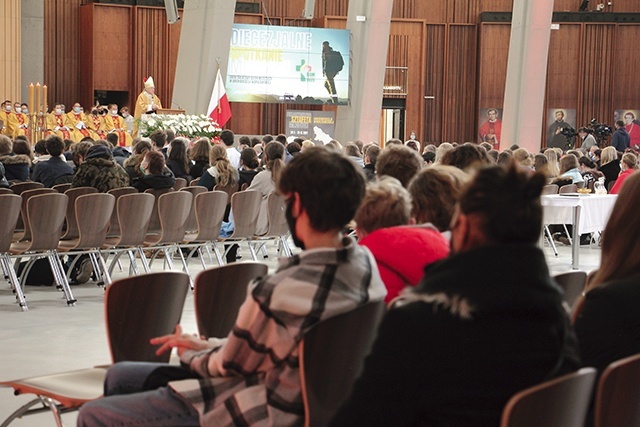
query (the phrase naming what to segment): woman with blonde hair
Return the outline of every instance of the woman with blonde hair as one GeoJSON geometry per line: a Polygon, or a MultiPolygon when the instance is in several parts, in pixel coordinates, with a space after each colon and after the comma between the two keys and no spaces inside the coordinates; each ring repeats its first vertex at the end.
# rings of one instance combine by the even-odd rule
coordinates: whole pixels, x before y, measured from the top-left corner
{"type": "Polygon", "coordinates": [[[513,153],[513,157],[517,164],[522,167],[531,171],[533,164],[530,153],[524,148],[517,148],[513,153]]]}
{"type": "Polygon", "coordinates": [[[556,177],[560,175],[560,171],[557,152],[553,148],[549,148],[544,151],[544,154],[548,161],[548,168],[550,175],[552,178],[556,177]]]}
{"type": "Polygon", "coordinates": [[[256,234],[261,235],[267,232],[268,228],[267,208],[267,201],[269,194],[275,192],[283,169],[285,165],[283,160],[285,152],[284,146],[280,142],[273,141],[266,144],[263,154],[263,161],[265,164],[265,169],[257,174],[253,179],[247,190],[258,190],[262,195],[262,201],[257,225],[256,234]]]}
{"type": "Polygon", "coordinates": [[[636,155],[632,152],[628,152],[623,155],[620,163],[621,171],[610,192],[610,194],[618,194],[621,190],[622,186],[629,177],[638,170],[638,160],[636,155]]]}
{"type": "Polygon", "coordinates": [[[567,154],[561,158],[560,163],[560,178],[567,178],[572,180],[572,184],[583,183],[584,181],[581,173],[580,173],[578,160],[574,154],[567,154]]]}
{"type": "Polygon", "coordinates": [[[206,187],[210,192],[216,184],[224,187],[237,187],[239,179],[239,175],[237,169],[231,165],[225,148],[221,145],[215,145],[210,149],[209,160],[210,166],[203,174],[198,182],[198,185],[206,187]]]}
{"type": "Polygon", "coordinates": [[[600,157],[601,161],[601,165],[599,169],[605,176],[605,188],[609,189],[609,185],[617,179],[619,174],[621,170],[618,159],[618,153],[614,147],[609,146],[603,149],[600,157]]]}
{"type": "Polygon", "coordinates": [[[588,283],[586,295],[579,301],[576,311],[575,330],[578,338],[583,365],[596,367],[600,372],[611,363],[625,357],[640,353],[640,317],[637,312],[640,301],[640,238],[640,223],[637,219],[637,202],[640,198],[640,174],[633,174],[627,180],[620,192],[602,237],[601,258],[600,267],[588,283]]]}

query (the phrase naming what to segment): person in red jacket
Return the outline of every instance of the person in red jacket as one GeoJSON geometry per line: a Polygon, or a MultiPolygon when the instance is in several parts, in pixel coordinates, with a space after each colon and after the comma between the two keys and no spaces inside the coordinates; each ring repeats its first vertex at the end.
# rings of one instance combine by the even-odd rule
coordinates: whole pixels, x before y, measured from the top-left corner
{"type": "Polygon", "coordinates": [[[634,153],[628,152],[623,155],[620,163],[621,171],[612,188],[609,194],[619,194],[623,184],[630,175],[638,171],[638,161],[637,157],[634,153]]]}
{"type": "Polygon", "coordinates": [[[369,184],[363,201],[355,217],[357,233],[360,245],[367,247],[372,253],[376,260],[381,277],[387,289],[386,302],[392,301],[406,286],[415,287],[424,275],[424,267],[447,256],[449,252],[449,243],[434,226],[428,224],[417,226],[411,216],[411,198],[408,192],[397,179],[386,176],[376,182],[369,184]]]}

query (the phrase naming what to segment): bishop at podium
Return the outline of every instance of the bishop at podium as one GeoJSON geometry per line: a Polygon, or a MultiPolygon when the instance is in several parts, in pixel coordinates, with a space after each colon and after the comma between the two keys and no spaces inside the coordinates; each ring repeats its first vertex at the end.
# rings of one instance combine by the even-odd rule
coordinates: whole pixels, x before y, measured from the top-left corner
{"type": "Polygon", "coordinates": [[[140,94],[137,99],[134,112],[135,126],[133,134],[134,139],[137,135],[137,124],[142,115],[142,114],[155,113],[157,110],[162,108],[161,101],[155,94],[155,85],[152,76],[148,77],[144,83],[144,89],[140,94]]]}

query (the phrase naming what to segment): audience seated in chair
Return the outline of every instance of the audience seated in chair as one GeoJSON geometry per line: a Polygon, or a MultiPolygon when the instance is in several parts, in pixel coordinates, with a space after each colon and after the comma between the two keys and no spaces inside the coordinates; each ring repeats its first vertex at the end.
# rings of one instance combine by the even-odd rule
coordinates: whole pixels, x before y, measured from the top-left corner
{"type": "Polygon", "coordinates": [[[449,252],[449,242],[438,231],[435,227],[427,225],[423,226],[409,225],[415,222],[411,215],[411,198],[408,192],[397,179],[384,175],[377,181],[369,184],[363,201],[355,216],[357,234],[360,244],[368,248],[375,257],[382,278],[388,291],[386,301],[391,301],[407,286],[415,287],[424,275],[424,267],[447,256],[449,252]]]}
{"type": "Polygon", "coordinates": [[[410,180],[420,171],[422,164],[422,158],[413,150],[405,146],[400,144],[392,144],[384,148],[380,153],[375,162],[375,172],[378,177],[386,175],[391,176],[399,180],[404,187],[408,187],[410,180]]]}
{"type": "Polygon", "coordinates": [[[638,237],[640,230],[640,224],[637,219],[637,204],[640,197],[640,174],[637,173],[628,178],[618,197],[613,209],[608,223],[603,233],[600,268],[587,284],[586,293],[578,303],[576,311],[575,329],[577,334],[584,366],[592,366],[598,369],[600,373],[611,363],[617,360],[640,352],[640,318],[638,314],[638,304],[640,304],[640,241],[638,237]]]}
{"type": "Polygon", "coordinates": [[[151,340],[161,353],[176,347],[182,361],[188,368],[141,364],[117,364],[108,371],[106,382],[106,397],[85,405],[79,414],[78,425],[116,425],[139,422],[163,425],[233,425],[238,419],[250,420],[253,425],[300,425],[304,421],[297,353],[297,346],[306,331],[322,320],[353,309],[370,301],[382,301],[386,292],[375,265],[366,251],[349,238],[342,238],[341,230],[352,218],[364,194],[364,178],[352,163],[340,154],[320,147],[307,150],[292,160],[283,173],[278,190],[287,197],[287,217],[296,243],[308,251],[282,261],[277,273],[256,279],[249,284],[247,297],[241,308],[233,330],[226,339],[212,339],[207,342],[177,330],[175,334],[151,340]],[[144,384],[153,389],[145,391],[144,384]]]}
{"type": "Polygon", "coordinates": [[[542,226],[542,210],[539,197],[545,181],[543,175],[522,173],[513,163],[508,169],[496,166],[481,169],[463,192],[452,222],[451,256],[426,268],[425,277],[413,292],[401,298],[388,312],[379,329],[377,340],[349,401],[338,413],[333,421],[333,426],[399,426],[403,425],[484,426],[499,426],[502,409],[511,396],[522,389],[578,368],[577,350],[559,290],[550,277],[543,252],[536,246],[542,226]]]}
{"type": "Polygon", "coordinates": [[[47,162],[39,162],[34,167],[32,181],[41,182],[45,187],[50,188],[57,183],[58,179],[65,176],[71,176],[74,174],[74,170],[61,155],[64,148],[64,142],[58,137],[54,135],[48,137],[45,143],[46,150],[52,156],[47,162]]]}
{"type": "Polygon", "coordinates": [[[172,172],[166,167],[165,158],[160,151],[147,151],[144,155],[143,161],[140,163],[140,167],[144,174],[139,178],[133,181],[132,186],[140,192],[143,192],[148,189],[153,189],[158,190],[172,188],[175,183],[175,178],[172,172]]]}
{"type": "Polygon", "coordinates": [[[267,201],[269,194],[275,192],[281,172],[285,165],[284,161],[285,147],[280,142],[272,141],[267,144],[263,153],[262,159],[265,165],[265,169],[257,174],[247,189],[259,191],[262,197],[261,205],[255,235],[262,235],[266,233],[268,228],[267,209],[267,201]]]}
{"type": "Polygon", "coordinates": [[[29,180],[29,178],[31,163],[29,156],[21,154],[14,153],[12,140],[8,137],[4,135],[0,135],[0,163],[2,163],[5,169],[5,176],[7,180],[25,181],[29,180]]]}
{"type": "Polygon", "coordinates": [[[455,207],[463,187],[469,179],[469,175],[460,169],[453,166],[436,164],[419,172],[409,185],[412,203],[412,215],[417,224],[433,224],[441,233],[449,230],[455,207]]]}
{"type": "Polygon", "coordinates": [[[99,192],[104,193],[116,188],[125,187],[129,185],[129,177],[122,167],[116,163],[110,151],[106,146],[97,144],[90,147],[84,160],[77,169],[72,182],[72,187],[95,187],[99,192]]]}
{"type": "Polygon", "coordinates": [[[236,191],[239,179],[238,170],[232,166],[229,160],[226,149],[220,145],[213,145],[210,151],[209,158],[209,168],[204,172],[199,181],[198,185],[206,187],[210,192],[214,186],[219,185],[223,187],[231,187],[235,186],[236,191]]]}

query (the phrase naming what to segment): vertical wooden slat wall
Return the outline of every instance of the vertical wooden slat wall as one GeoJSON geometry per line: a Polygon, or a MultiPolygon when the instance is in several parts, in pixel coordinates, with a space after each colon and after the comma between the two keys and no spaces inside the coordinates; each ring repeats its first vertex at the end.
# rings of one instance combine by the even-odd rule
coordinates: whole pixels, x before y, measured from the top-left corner
{"type": "Polygon", "coordinates": [[[20,101],[21,85],[22,85],[20,72],[21,54],[20,44],[21,24],[21,13],[20,0],[3,0],[0,4],[0,24],[3,28],[4,34],[0,42],[0,69],[4,70],[0,78],[0,95],[3,101],[7,98],[13,102],[20,101]]]}
{"type": "MultiPolygon", "coordinates": [[[[416,130],[420,140],[434,142],[475,140],[480,109],[503,104],[510,27],[509,23],[480,23],[480,13],[492,11],[511,11],[514,0],[394,0],[388,66],[409,66],[409,92],[406,99],[406,131],[416,130]]],[[[129,7],[128,21],[122,13],[114,28],[116,43],[101,47],[97,31],[105,32],[108,28],[93,19],[94,25],[77,24],[81,0],[45,0],[45,83],[49,84],[49,104],[58,99],[69,105],[84,94],[87,49],[78,42],[82,37],[95,37],[91,53],[115,57],[122,51],[123,57],[110,62],[97,58],[92,76],[103,88],[98,88],[95,80],[91,89],[120,90],[128,73],[128,93],[134,99],[143,87],[143,78],[153,74],[161,98],[166,107],[170,107],[180,25],[168,26],[163,8],[129,7]],[[101,76],[101,67],[117,67],[113,76],[101,76]],[[124,31],[128,25],[130,34],[128,43],[124,31]],[[121,45],[121,49],[108,50],[121,45]]],[[[635,83],[635,66],[640,60],[640,54],[633,43],[640,35],[640,23],[563,23],[552,34],[549,59],[546,108],[574,108],[578,111],[577,123],[580,127],[593,117],[610,123],[615,108],[639,108],[640,86],[635,83]]],[[[236,22],[267,23],[266,14],[273,25],[345,27],[349,3],[344,0],[316,0],[313,20],[300,19],[305,0],[249,0],[260,5],[260,15],[236,15],[236,22]]],[[[286,108],[335,108],[300,106],[233,104],[234,115],[229,124],[236,132],[253,134],[281,132],[286,108]]],[[[606,12],[640,12],[640,0],[616,1],[606,12]]],[[[554,0],[554,12],[576,11],[579,3],[575,0],[554,0]]],[[[19,0],[2,0],[4,10],[19,0]]],[[[106,5],[92,4],[93,9],[106,5]]]]}

